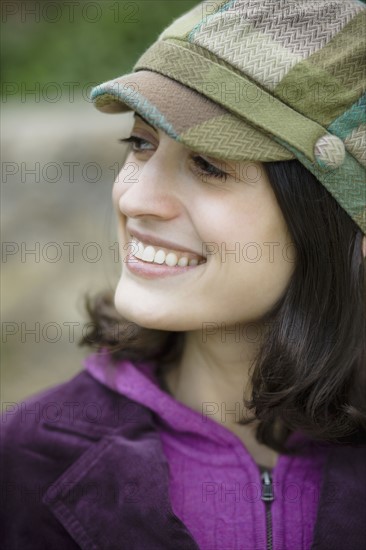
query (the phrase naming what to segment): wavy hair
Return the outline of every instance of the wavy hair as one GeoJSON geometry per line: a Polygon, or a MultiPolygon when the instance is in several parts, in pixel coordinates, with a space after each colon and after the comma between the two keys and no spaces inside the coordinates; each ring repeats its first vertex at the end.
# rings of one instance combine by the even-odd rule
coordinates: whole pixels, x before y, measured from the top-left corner
{"type": "MultiPolygon", "coordinates": [[[[262,320],[270,327],[263,340],[251,368],[251,400],[244,399],[244,406],[253,413],[251,418],[241,419],[236,423],[244,425],[257,421],[256,440],[281,453],[290,454],[295,451],[284,444],[292,432],[299,430],[318,442],[345,443],[358,443],[366,441],[366,277],[365,260],[362,255],[362,232],[321,183],[297,160],[263,163],[297,251],[294,271],[285,293],[262,320]]],[[[131,323],[121,317],[115,309],[113,293],[108,290],[93,297],[86,296],[86,308],[94,329],[78,343],[109,352],[113,360],[155,361],[162,388],[168,391],[162,379],[161,372],[181,356],[184,346],[184,333],[147,329],[131,323]]]]}

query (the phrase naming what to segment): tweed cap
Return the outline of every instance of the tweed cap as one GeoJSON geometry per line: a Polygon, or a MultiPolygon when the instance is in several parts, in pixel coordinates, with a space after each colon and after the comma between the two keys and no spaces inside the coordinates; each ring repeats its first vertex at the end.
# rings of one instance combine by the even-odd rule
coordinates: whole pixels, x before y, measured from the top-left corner
{"type": "Polygon", "coordinates": [[[137,61],[131,73],[101,84],[92,90],[91,97],[99,111],[111,113],[133,110],[174,139],[192,149],[219,159],[258,161],[264,162],[297,159],[319,180],[366,235],[366,32],[366,8],[363,0],[221,0],[202,2],[173,22],[137,61]]]}

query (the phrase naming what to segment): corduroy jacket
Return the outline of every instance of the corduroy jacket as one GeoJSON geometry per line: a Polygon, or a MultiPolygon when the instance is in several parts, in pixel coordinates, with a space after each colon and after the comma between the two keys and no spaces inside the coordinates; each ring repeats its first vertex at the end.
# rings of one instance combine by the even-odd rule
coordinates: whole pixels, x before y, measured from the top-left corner
{"type": "MultiPolygon", "coordinates": [[[[2,418],[1,471],[1,534],[2,548],[9,550],[118,550],[199,550],[198,545],[187,527],[173,512],[169,499],[168,463],[164,455],[152,411],[102,385],[84,371],[70,380],[19,404],[5,404],[2,418]]],[[[361,550],[366,548],[366,444],[363,439],[359,444],[331,445],[324,473],[313,542],[311,550],[361,550]]]]}

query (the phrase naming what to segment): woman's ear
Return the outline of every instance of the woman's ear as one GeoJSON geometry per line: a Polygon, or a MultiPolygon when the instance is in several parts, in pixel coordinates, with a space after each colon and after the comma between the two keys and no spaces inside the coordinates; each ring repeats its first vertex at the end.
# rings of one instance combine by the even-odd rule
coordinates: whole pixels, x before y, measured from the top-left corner
{"type": "Polygon", "coordinates": [[[366,258],[366,236],[363,237],[362,245],[363,257],[366,258]]]}

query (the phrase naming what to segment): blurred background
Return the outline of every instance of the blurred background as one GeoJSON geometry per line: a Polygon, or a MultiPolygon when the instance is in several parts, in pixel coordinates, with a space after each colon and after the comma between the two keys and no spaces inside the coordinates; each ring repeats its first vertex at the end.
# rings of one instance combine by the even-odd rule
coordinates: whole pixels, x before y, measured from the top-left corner
{"type": "Polygon", "coordinates": [[[1,97],[1,156],[2,164],[1,204],[2,244],[1,301],[1,399],[3,403],[19,401],[43,389],[66,380],[83,368],[82,360],[91,351],[77,346],[77,342],[88,329],[83,295],[116,286],[119,269],[111,194],[113,182],[123,162],[124,148],[117,139],[128,136],[132,121],[131,114],[107,115],[99,113],[90,102],[89,93],[93,86],[132,70],[133,64],[171,21],[197,4],[197,0],[16,1],[12,0],[1,3],[1,60],[2,74],[1,97]]]}

